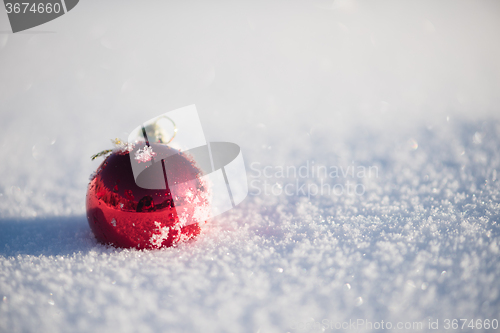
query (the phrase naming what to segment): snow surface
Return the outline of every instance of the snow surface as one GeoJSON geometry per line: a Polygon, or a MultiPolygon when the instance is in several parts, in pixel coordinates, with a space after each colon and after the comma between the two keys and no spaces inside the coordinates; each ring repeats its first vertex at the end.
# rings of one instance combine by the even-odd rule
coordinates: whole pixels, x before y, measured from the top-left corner
{"type": "MultiPolygon", "coordinates": [[[[425,332],[429,321],[439,320],[439,331],[444,331],[444,319],[500,319],[500,93],[500,7],[498,2],[355,2],[351,1],[174,3],[81,1],[69,14],[24,33],[11,34],[5,12],[0,10],[0,219],[0,332],[333,332],[334,324],[362,319],[373,322],[423,322],[425,332]],[[96,243],[85,218],[84,200],[88,178],[101,161],[91,161],[89,156],[112,147],[109,139],[129,137],[127,132],[156,115],[189,104],[197,104],[207,140],[236,142],[241,146],[247,167],[251,195],[236,208],[209,222],[198,240],[173,248],[151,251],[122,250],[96,243]],[[350,193],[314,195],[315,186],[347,186],[347,182],[363,185],[363,194],[350,193]],[[339,169],[340,177],[312,176],[313,166],[339,169]],[[312,174],[283,177],[278,171],[302,168],[312,174]],[[366,170],[377,170],[370,175],[342,175],[342,170],[366,170]],[[290,188],[292,195],[265,195],[264,181],[275,194],[290,188]],[[304,193],[297,189],[302,185],[312,190],[304,193]]],[[[365,326],[356,331],[372,331],[365,326]]]]}

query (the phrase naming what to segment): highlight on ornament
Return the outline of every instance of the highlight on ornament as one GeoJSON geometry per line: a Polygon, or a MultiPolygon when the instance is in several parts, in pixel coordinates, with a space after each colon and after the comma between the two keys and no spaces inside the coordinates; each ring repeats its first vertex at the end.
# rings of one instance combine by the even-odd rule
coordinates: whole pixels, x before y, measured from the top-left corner
{"type": "Polygon", "coordinates": [[[240,147],[234,143],[224,142],[206,142],[195,105],[191,105],[158,116],[140,125],[131,132],[126,142],[118,139],[111,140],[115,148],[105,150],[92,156],[92,161],[101,156],[106,158],[92,175],[87,189],[86,204],[87,217],[90,227],[98,241],[118,247],[144,249],[151,249],[174,246],[180,243],[194,239],[202,232],[204,226],[212,218],[231,209],[243,201],[248,193],[248,187],[245,166],[240,147]]]}

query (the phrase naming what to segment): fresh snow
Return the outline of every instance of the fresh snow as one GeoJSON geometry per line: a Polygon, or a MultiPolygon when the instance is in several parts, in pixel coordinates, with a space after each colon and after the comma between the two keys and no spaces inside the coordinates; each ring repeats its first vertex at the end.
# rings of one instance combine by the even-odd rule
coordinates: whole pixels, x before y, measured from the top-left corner
{"type": "MultiPolygon", "coordinates": [[[[493,2],[284,1],[258,2],[100,2],[82,1],[64,16],[23,33],[11,34],[5,11],[0,10],[0,230],[0,332],[371,332],[377,328],[344,326],[353,322],[423,324],[415,332],[427,332],[429,324],[438,321],[438,331],[445,331],[446,319],[500,319],[500,46],[500,4],[493,2]],[[89,177],[103,159],[89,160],[97,152],[113,148],[110,138],[126,139],[129,131],[157,115],[192,103],[197,106],[207,141],[229,141],[240,145],[246,163],[250,194],[242,204],[207,223],[198,239],[173,248],[145,251],[118,249],[96,243],[85,217],[85,195],[89,177]]],[[[168,231],[158,230],[157,241],[168,231]]]]}

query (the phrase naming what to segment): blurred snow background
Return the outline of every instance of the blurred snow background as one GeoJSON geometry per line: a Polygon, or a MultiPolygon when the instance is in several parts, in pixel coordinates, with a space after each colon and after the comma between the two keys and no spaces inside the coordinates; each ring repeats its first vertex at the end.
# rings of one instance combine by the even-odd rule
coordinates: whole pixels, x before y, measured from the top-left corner
{"type": "MultiPolygon", "coordinates": [[[[21,33],[12,34],[5,11],[0,9],[0,238],[0,332],[86,332],[93,331],[152,332],[282,332],[323,331],[311,322],[356,320],[427,323],[439,319],[442,331],[444,318],[500,318],[500,188],[498,179],[500,170],[500,3],[496,1],[223,1],[207,2],[113,1],[102,2],[85,0],[59,19],[21,33]],[[242,205],[213,221],[198,241],[172,249],[142,252],[109,248],[96,243],[86,223],[84,201],[88,177],[100,162],[91,162],[89,156],[110,147],[110,138],[123,137],[138,124],[161,113],[196,103],[208,141],[233,141],[242,147],[250,181],[258,179],[251,166],[300,166],[311,163],[328,166],[377,166],[379,176],[363,180],[367,192],[360,196],[250,195],[242,205]]],[[[319,185],[320,179],[313,177],[307,182],[319,185]]]]}

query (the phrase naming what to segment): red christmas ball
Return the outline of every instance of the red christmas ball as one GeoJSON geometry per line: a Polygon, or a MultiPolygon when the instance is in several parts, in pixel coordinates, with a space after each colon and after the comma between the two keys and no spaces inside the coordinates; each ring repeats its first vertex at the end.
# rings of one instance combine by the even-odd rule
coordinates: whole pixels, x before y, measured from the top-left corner
{"type": "Polygon", "coordinates": [[[143,249],[148,249],[174,246],[180,242],[192,239],[200,233],[200,228],[210,216],[210,193],[208,184],[202,178],[200,169],[191,157],[163,144],[152,143],[147,146],[143,143],[138,143],[131,149],[117,149],[108,156],[99,167],[90,182],[87,190],[86,205],[87,217],[90,227],[98,241],[119,247],[143,249]]]}

